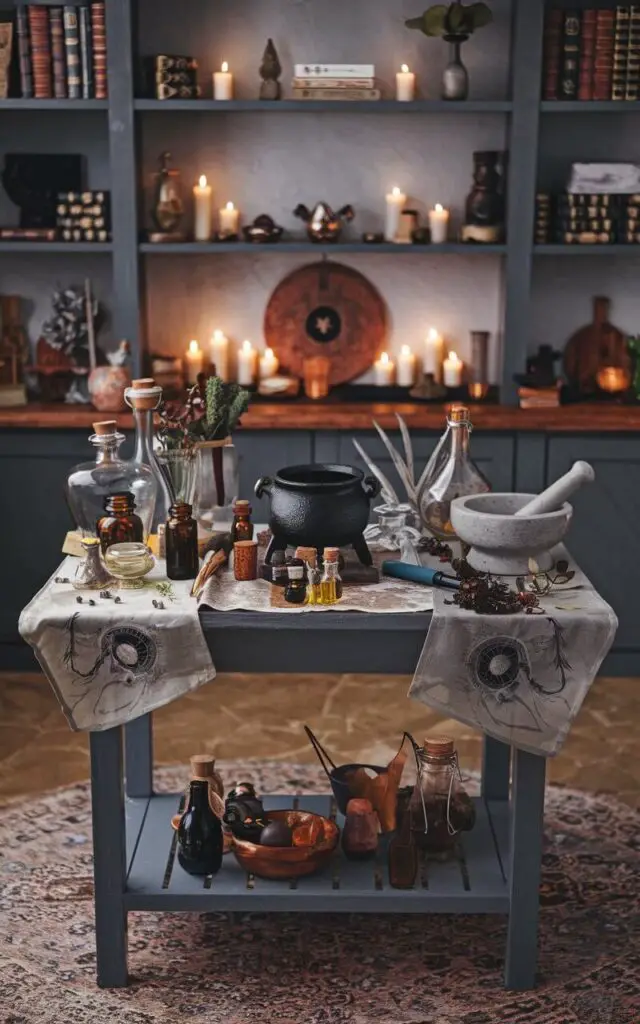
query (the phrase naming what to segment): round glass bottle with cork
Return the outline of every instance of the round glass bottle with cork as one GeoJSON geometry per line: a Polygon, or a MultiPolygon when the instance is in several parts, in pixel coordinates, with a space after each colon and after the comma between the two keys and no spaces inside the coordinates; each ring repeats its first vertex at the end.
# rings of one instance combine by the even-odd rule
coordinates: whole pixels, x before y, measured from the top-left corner
{"type": "Polygon", "coordinates": [[[425,738],[423,748],[417,748],[418,776],[409,804],[413,837],[419,847],[442,859],[446,859],[453,855],[458,832],[471,830],[475,823],[475,808],[463,785],[453,740],[446,736],[433,736],[425,738]]]}
{"type": "Polygon", "coordinates": [[[485,493],[491,490],[489,483],[471,459],[469,445],[472,428],[468,407],[464,405],[454,405],[449,412],[447,420],[447,429],[432,456],[426,470],[427,480],[419,501],[419,509],[422,522],[435,537],[441,540],[453,540],[455,536],[450,516],[451,502],[457,497],[485,493]]]}
{"type": "Polygon", "coordinates": [[[136,505],[133,494],[129,492],[119,492],[111,495],[105,499],[103,515],[99,518],[96,524],[96,532],[99,539],[103,556],[111,545],[129,542],[143,542],[144,532],[142,520],[136,513],[136,505]]]}
{"type": "Polygon", "coordinates": [[[199,566],[197,534],[197,524],[192,515],[192,506],[185,502],[177,502],[169,508],[169,517],[166,523],[165,536],[166,569],[168,578],[172,580],[194,580],[198,574],[199,566]]]}
{"type": "Polygon", "coordinates": [[[336,603],[341,599],[343,591],[343,583],[339,573],[339,549],[335,547],[324,547],[323,558],[324,567],[319,589],[319,599],[318,603],[322,605],[331,605],[336,603]]]}
{"type": "Polygon", "coordinates": [[[153,414],[162,401],[163,389],[151,378],[140,378],[132,381],[131,387],[125,389],[124,399],[133,412],[136,433],[135,448],[132,463],[139,467],[145,466],[150,470],[156,482],[157,490],[156,501],[151,524],[150,532],[156,534],[158,525],[166,523],[174,497],[157,461],[154,452],[154,435],[153,414]]]}

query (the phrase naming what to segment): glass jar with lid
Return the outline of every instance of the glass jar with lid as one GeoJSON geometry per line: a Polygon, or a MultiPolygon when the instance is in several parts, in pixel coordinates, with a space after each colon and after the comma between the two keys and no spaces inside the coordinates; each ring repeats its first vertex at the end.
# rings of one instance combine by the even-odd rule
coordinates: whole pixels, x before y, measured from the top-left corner
{"type": "Polygon", "coordinates": [[[420,848],[445,858],[453,854],[458,832],[471,830],[475,823],[475,806],[463,785],[453,740],[445,735],[425,738],[423,748],[416,748],[418,776],[410,801],[411,829],[416,843],[420,848]]]}

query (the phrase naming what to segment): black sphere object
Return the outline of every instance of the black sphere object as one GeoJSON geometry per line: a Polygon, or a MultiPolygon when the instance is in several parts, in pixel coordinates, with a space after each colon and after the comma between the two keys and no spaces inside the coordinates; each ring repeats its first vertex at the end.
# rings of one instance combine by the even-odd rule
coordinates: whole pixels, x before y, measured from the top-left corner
{"type": "Polygon", "coordinates": [[[275,847],[292,847],[292,830],[284,821],[271,821],[263,829],[260,836],[260,845],[275,847]]]}

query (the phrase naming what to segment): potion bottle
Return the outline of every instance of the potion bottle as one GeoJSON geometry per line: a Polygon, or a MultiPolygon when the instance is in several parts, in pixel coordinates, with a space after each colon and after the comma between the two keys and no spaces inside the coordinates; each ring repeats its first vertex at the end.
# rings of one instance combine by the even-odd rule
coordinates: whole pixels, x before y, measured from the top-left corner
{"type": "Polygon", "coordinates": [[[211,808],[209,797],[210,784],[208,779],[192,779],[189,786],[189,794],[186,808],[181,817],[178,828],[178,861],[185,871],[193,875],[210,875],[218,872],[222,864],[223,848],[223,835],[221,822],[211,808]]]}
{"type": "Polygon", "coordinates": [[[162,472],[154,452],[154,437],[153,414],[162,400],[162,389],[151,377],[133,380],[131,387],[125,389],[124,395],[125,401],[133,411],[136,434],[135,449],[132,462],[138,466],[148,467],[153,475],[157,489],[156,501],[151,524],[151,533],[155,534],[159,525],[164,525],[169,517],[169,510],[174,500],[169,484],[162,472]]]}
{"type": "Polygon", "coordinates": [[[469,443],[472,427],[467,406],[458,405],[451,408],[447,423],[447,429],[431,459],[431,472],[427,471],[425,482],[418,497],[420,515],[423,525],[436,537],[442,540],[454,540],[455,536],[450,515],[451,502],[458,497],[488,492],[492,487],[471,459],[469,451],[469,443]]]}
{"type": "Polygon", "coordinates": [[[417,748],[418,776],[409,804],[412,837],[418,847],[445,859],[453,853],[458,832],[471,830],[475,823],[476,814],[474,804],[463,785],[453,740],[445,736],[435,736],[425,739],[423,748],[417,748]]]}

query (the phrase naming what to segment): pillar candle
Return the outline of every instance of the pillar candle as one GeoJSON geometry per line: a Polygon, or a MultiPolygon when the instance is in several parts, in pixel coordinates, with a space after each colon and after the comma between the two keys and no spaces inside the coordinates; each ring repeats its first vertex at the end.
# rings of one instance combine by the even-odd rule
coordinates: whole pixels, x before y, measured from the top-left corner
{"type": "Polygon", "coordinates": [[[237,383],[245,387],[253,385],[255,381],[256,371],[256,351],[249,340],[245,340],[242,346],[238,349],[237,358],[237,383]]]}
{"type": "Polygon", "coordinates": [[[279,367],[279,362],[275,354],[271,348],[267,348],[260,358],[259,363],[259,375],[261,380],[275,376],[279,367]]]}
{"type": "Polygon", "coordinates": [[[444,386],[451,388],[456,388],[461,386],[462,380],[463,363],[454,351],[450,351],[443,364],[443,370],[444,386]]]}
{"type": "Polygon", "coordinates": [[[412,387],[415,381],[415,356],[408,345],[402,345],[397,366],[397,385],[404,387],[412,387]]]}
{"type": "Polygon", "coordinates": [[[228,202],[225,207],[219,211],[219,232],[221,236],[229,236],[238,234],[239,218],[239,212],[234,206],[233,202],[228,202]]]}
{"type": "Polygon", "coordinates": [[[229,382],[230,378],[229,365],[229,343],[227,338],[221,330],[217,329],[213,331],[210,347],[210,355],[211,363],[215,365],[217,376],[221,378],[224,382],[229,382]]]}
{"type": "Polygon", "coordinates": [[[415,74],[410,72],[408,65],[404,64],[401,67],[401,71],[396,74],[396,100],[402,102],[409,102],[414,100],[415,96],[415,74]]]}
{"type": "Polygon", "coordinates": [[[392,191],[386,195],[385,239],[390,242],[394,242],[398,233],[400,219],[400,215],[404,207],[407,198],[398,187],[393,187],[392,191]]]}
{"type": "Polygon", "coordinates": [[[383,352],[378,360],[374,363],[375,383],[378,386],[388,386],[393,384],[395,367],[387,352],[383,352]]]}
{"type": "Polygon", "coordinates": [[[432,374],[436,382],[440,383],[442,375],[442,366],[444,349],[443,338],[435,328],[431,327],[428,332],[425,344],[425,349],[423,361],[423,370],[425,374],[432,374]]]}
{"type": "Polygon", "coordinates": [[[220,71],[213,74],[213,83],[214,99],[217,100],[227,101],[233,99],[233,75],[229,71],[229,67],[227,62],[223,62],[220,71]]]}
{"type": "Polygon", "coordinates": [[[196,339],[189,342],[189,347],[185,355],[186,383],[191,385],[197,383],[198,374],[202,372],[204,355],[196,339]]]}
{"type": "Polygon", "coordinates": [[[207,179],[205,175],[201,175],[198,184],[193,188],[195,217],[194,226],[194,237],[196,241],[208,242],[211,237],[212,195],[212,188],[207,183],[207,179]]]}
{"type": "Polygon", "coordinates": [[[449,210],[445,209],[441,204],[437,203],[434,209],[429,211],[429,223],[431,235],[431,242],[435,244],[445,243],[447,240],[449,216],[449,210]]]}

